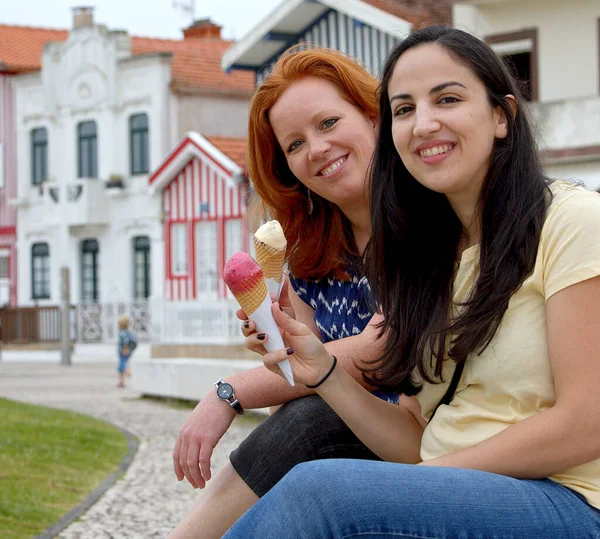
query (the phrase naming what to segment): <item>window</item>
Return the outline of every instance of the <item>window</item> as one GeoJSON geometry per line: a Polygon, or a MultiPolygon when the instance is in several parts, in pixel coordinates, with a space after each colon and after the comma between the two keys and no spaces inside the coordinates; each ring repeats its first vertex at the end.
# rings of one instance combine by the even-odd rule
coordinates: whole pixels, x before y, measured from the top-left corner
{"type": "Polygon", "coordinates": [[[146,236],[138,236],[133,239],[134,255],[134,299],[147,299],[150,295],[150,238],[146,236]]]}
{"type": "Polygon", "coordinates": [[[144,114],[131,115],[129,122],[130,132],[130,167],[132,175],[147,173],[149,170],[148,132],[148,116],[144,114]]]}
{"type": "Polygon", "coordinates": [[[243,250],[243,225],[241,219],[227,219],[225,226],[225,239],[226,253],[225,260],[227,260],[235,253],[243,250]]]}
{"type": "Polygon", "coordinates": [[[195,242],[196,264],[196,287],[198,297],[215,297],[217,293],[217,246],[218,242],[217,233],[217,225],[216,221],[202,221],[195,224],[195,242]]]}
{"type": "Polygon", "coordinates": [[[78,178],[97,178],[98,174],[97,163],[97,130],[95,121],[80,122],[77,127],[78,137],[78,178]]]}
{"type": "Polygon", "coordinates": [[[521,84],[521,90],[526,101],[538,101],[538,95],[537,50],[537,28],[515,32],[490,36],[485,39],[495,52],[501,56],[513,74],[521,84]]]}
{"type": "Polygon", "coordinates": [[[47,148],[48,144],[47,135],[47,130],[44,128],[39,128],[31,130],[31,146],[32,166],[31,173],[32,185],[40,185],[43,180],[47,179],[47,148]]]}
{"type": "Polygon", "coordinates": [[[175,276],[187,275],[187,223],[176,223],[171,225],[171,273],[175,276]]]}
{"type": "Polygon", "coordinates": [[[99,274],[98,263],[99,245],[96,239],[89,239],[82,242],[81,263],[82,291],[82,302],[93,303],[97,302],[99,298],[99,290],[98,286],[99,274]]]}
{"type": "Polygon", "coordinates": [[[7,279],[9,276],[9,261],[8,257],[4,256],[0,256],[0,279],[7,279]]]}
{"type": "Polygon", "coordinates": [[[31,273],[32,285],[32,299],[50,299],[50,255],[48,243],[36,243],[32,245],[31,273]]]}

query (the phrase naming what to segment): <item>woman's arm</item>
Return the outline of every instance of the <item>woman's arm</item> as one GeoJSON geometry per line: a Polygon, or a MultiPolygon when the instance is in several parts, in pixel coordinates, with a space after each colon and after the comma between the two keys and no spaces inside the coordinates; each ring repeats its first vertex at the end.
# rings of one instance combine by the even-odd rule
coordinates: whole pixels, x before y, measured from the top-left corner
{"type": "Polygon", "coordinates": [[[546,305],[548,342],[556,395],[556,402],[554,406],[507,428],[503,431],[471,448],[459,451],[422,463],[426,465],[471,468],[519,478],[544,478],[581,464],[600,458],[600,276],[563,288],[549,298],[546,305]]]}
{"type": "MultiPolygon", "coordinates": [[[[184,423],[174,446],[173,457],[174,471],[179,481],[186,478],[194,488],[203,488],[207,479],[211,478],[210,461],[213,449],[230,426],[236,414],[228,404],[217,398],[215,390],[211,389],[200,401],[184,423]]],[[[253,369],[224,378],[234,387],[236,396],[244,408],[249,409],[270,407],[279,405],[294,399],[315,393],[299,383],[294,388],[285,380],[263,367],[253,369]]],[[[361,371],[354,365],[369,359],[377,359],[381,349],[377,341],[377,320],[375,316],[364,331],[358,335],[327,343],[326,348],[338,357],[341,368],[346,370],[356,379],[363,384],[361,371]]],[[[289,286],[289,307],[294,311],[297,318],[307,325],[315,335],[318,335],[313,309],[302,301],[289,286]]],[[[252,321],[245,333],[252,332],[251,341],[247,346],[251,349],[265,353],[262,343],[256,339],[252,321]]]]}
{"type": "MultiPolygon", "coordinates": [[[[389,403],[373,395],[363,387],[344,369],[337,366],[316,391],[331,407],[367,447],[384,460],[408,463],[419,462],[420,442],[424,429],[407,408],[389,403]]],[[[331,369],[333,359],[329,349],[324,346],[306,326],[291,318],[278,308],[277,303],[273,308],[275,320],[281,329],[284,339],[292,348],[264,355],[265,366],[278,374],[277,362],[289,358],[297,383],[313,385],[323,379],[331,369]]]]}
{"type": "MultiPolygon", "coordinates": [[[[236,396],[245,408],[251,409],[278,405],[294,399],[315,393],[301,384],[291,387],[287,381],[275,376],[263,366],[255,369],[226,378],[236,388],[236,396]]],[[[375,315],[360,334],[326,343],[325,348],[332,354],[336,355],[340,366],[362,385],[370,389],[375,388],[365,383],[362,377],[362,372],[356,365],[366,366],[366,362],[376,360],[382,352],[382,345],[378,338],[378,325],[381,320],[381,315],[375,315]]],[[[287,286],[288,301],[282,296],[280,305],[298,321],[306,326],[321,340],[321,336],[314,320],[314,310],[298,297],[292,286],[287,286]]],[[[248,329],[242,329],[247,336],[246,347],[262,355],[266,354],[263,344],[269,339],[268,334],[263,341],[257,339],[254,323],[250,321],[248,329]]]]}

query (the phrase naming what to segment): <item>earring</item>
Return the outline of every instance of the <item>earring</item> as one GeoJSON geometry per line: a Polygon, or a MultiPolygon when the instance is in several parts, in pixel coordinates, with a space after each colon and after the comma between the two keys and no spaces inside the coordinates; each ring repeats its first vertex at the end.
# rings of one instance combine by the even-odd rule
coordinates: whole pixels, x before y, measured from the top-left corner
{"type": "Polygon", "coordinates": [[[313,204],[311,196],[311,192],[309,188],[307,191],[307,211],[308,215],[312,215],[313,211],[313,204]]]}

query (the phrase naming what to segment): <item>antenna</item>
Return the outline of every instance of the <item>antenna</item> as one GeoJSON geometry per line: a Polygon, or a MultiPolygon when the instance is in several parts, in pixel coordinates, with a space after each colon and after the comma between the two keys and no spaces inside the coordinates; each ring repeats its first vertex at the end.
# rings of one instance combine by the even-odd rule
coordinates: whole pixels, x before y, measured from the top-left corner
{"type": "Polygon", "coordinates": [[[184,13],[190,16],[191,20],[191,23],[193,23],[195,19],[196,10],[195,9],[195,0],[173,0],[172,7],[179,10],[184,13]]]}

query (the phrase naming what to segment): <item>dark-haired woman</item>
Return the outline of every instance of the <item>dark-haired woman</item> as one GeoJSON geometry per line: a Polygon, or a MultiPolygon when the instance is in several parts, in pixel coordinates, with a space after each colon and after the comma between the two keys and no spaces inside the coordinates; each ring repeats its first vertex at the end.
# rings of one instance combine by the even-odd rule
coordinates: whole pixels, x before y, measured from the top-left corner
{"type": "Polygon", "coordinates": [[[434,27],[417,31],[400,44],[387,61],[382,84],[380,132],[375,155],[371,192],[373,236],[367,252],[369,282],[384,316],[385,353],[377,381],[408,394],[416,393],[427,425],[422,431],[414,417],[401,407],[387,407],[348,376],[303,325],[274,308],[274,314],[291,348],[266,355],[264,363],[275,370],[276,362],[288,357],[297,380],[313,387],[372,451],[388,462],[345,460],[308,462],[295,467],[228,532],[226,538],[409,537],[434,538],[600,538],[600,241],[600,197],[579,187],[544,178],[519,90],[501,61],[485,43],[459,30],[434,27]]]}

